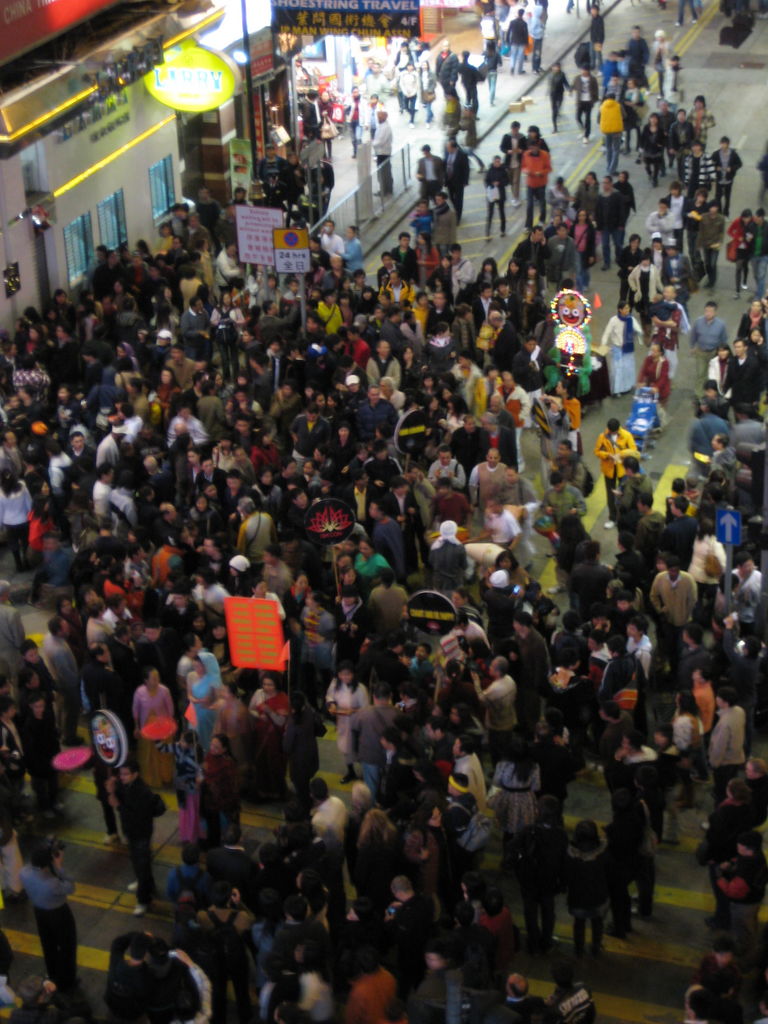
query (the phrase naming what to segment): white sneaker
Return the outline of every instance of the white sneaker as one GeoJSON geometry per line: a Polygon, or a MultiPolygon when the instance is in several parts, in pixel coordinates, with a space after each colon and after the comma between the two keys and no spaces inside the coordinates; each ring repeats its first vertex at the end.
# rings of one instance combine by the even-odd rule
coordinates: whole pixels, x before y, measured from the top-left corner
{"type": "Polygon", "coordinates": [[[119,838],[118,834],[114,833],[115,834],[106,834],[101,841],[105,844],[116,844],[119,842],[119,838]]]}
{"type": "Polygon", "coordinates": [[[582,141],[584,145],[588,145],[589,144],[589,140],[587,136],[584,136],[582,141]]]}
{"type": "Polygon", "coordinates": [[[138,888],[138,883],[137,881],[133,881],[127,885],[127,890],[130,892],[136,892],[138,888]]]}
{"type": "Polygon", "coordinates": [[[140,917],[144,916],[146,913],[148,908],[147,905],[141,904],[137,904],[133,912],[133,916],[140,917]]]}
{"type": "Polygon", "coordinates": [[[607,520],[604,525],[604,529],[609,529],[614,528],[616,525],[615,521],[607,520]]]}
{"type": "Polygon", "coordinates": [[[555,586],[548,588],[547,593],[551,595],[554,595],[565,592],[565,587],[561,586],[555,586]]]}

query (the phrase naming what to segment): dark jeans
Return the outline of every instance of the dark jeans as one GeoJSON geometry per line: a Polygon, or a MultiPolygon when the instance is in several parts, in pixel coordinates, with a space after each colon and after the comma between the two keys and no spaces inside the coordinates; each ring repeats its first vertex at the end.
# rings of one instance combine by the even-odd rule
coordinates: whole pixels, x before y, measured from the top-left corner
{"type": "Polygon", "coordinates": [[[512,735],[511,730],[495,730],[489,729],[488,733],[489,751],[492,763],[495,766],[503,757],[508,743],[512,735]]]}
{"type": "Polygon", "coordinates": [[[653,910],[653,900],[655,885],[655,862],[653,856],[641,856],[639,863],[635,880],[638,892],[638,911],[641,917],[650,917],[653,910]]]}
{"type": "MultiPolygon", "coordinates": [[[[577,957],[582,956],[584,951],[587,919],[574,917],[573,922],[573,936],[574,950],[577,957]]],[[[593,954],[597,954],[600,950],[602,941],[603,929],[603,919],[599,915],[588,919],[591,926],[592,950],[593,954]]]]}
{"type": "Polygon", "coordinates": [[[379,186],[382,196],[391,195],[393,190],[393,178],[390,159],[390,155],[377,155],[376,160],[378,171],[379,186]]]}
{"type": "Polygon", "coordinates": [[[526,227],[529,228],[533,226],[533,209],[536,202],[538,202],[539,208],[539,220],[544,224],[546,216],[546,193],[545,186],[535,187],[528,186],[527,191],[527,200],[526,227]]]}
{"type": "Polygon", "coordinates": [[[731,183],[718,183],[716,186],[716,200],[720,203],[722,212],[724,216],[728,216],[730,208],[730,201],[733,184],[731,183]]]}
{"type": "Polygon", "coordinates": [[[73,746],[78,744],[77,728],[81,707],[79,687],[61,687],[59,691],[63,700],[64,722],[64,736],[63,741],[66,745],[73,746]]]}
{"type": "Polygon", "coordinates": [[[715,925],[718,929],[728,930],[730,926],[730,902],[726,895],[720,889],[717,884],[718,878],[716,872],[717,864],[710,863],[708,867],[711,886],[715,900],[715,911],[714,915],[715,925]]]}
{"type": "Polygon", "coordinates": [[[226,1004],[227,1000],[227,981],[231,979],[236,1001],[239,1024],[248,1024],[252,1017],[252,1013],[249,996],[248,965],[244,948],[241,962],[220,964],[212,981],[212,1020],[223,1022],[227,1020],[226,1004]]]}
{"type": "Polygon", "coordinates": [[[611,522],[616,522],[617,516],[616,498],[613,492],[617,485],[616,478],[604,476],[605,484],[606,496],[609,518],[611,522]]]}
{"type": "Polygon", "coordinates": [[[463,210],[464,186],[451,186],[449,183],[448,188],[449,196],[454,207],[457,226],[460,223],[463,210]]]}
{"type": "Polygon", "coordinates": [[[728,784],[738,773],[741,766],[733,764],[713,768],[713,795],[715,808],[722,802],[726,797],[726,789],[728,784]]]}
{"type": "Polygon", "coordinates": [[[102,808],[103,815],[106,831],[108,835],[114,835],[118,834],[118,830],[117,819],[114,808],[106,800],[99,800],[102,808]]]}
{"type": "Polygon", "coordinates": [[[137,902],[147,906],[155,893],[156,888],[152,872],[151,843],[151,838],[134,839],[128,838],[130,860],[138,883],[137,894],[137,902]]]}
{"type": "Polygon", "coordinates": [[[528,952],[532,955],[536,955],[540,952],[545,953],[551,948],[555,922],[555,897],[553,892],[535,892],[525,891],[523,895],[524,916],[527,935],[527,944],[528,952]]]}
{"type": "Polygon", "coordinates": [[[29,522],[16,525],[6,525],[6,535],[8,546],[13,556],[17,570],[21,570],[25,559],[29,540],[29,522]]]}
{"type": "Polygon", "coordinates": [[[611,263],[611,242],[613,245],[617,264],[623,247],[624,231],[623,227],[613,230],[601,229],[601,240],[603,261],[604,265],[610,267],[611,263]]]}
{"type": "Polygon", "coordinates": [[[584,136],[589,139],[591,131],[591,113],[593,105],[591,102],[587,102],[579,101],[577,107],[577,123],[583,128],[584,136]]]}
{"type": "Polygon", "coordinates": [[[623,861],[611,864],[609,875],[609,888],[613,928],[616,936],[622,938],[632,930],[631,923],[631,900],[629,892],[629,887],[636,873],[636,865],[632,862],[623,861]]]}
{"type": "Polygon", "coordinates": [[[47,776],[32,776],[31,781],[35,793],[38,809],[42,811],[50,810],[56,801],[58,793],[58,778],[56,770],[52,770],[47,776]]]}
{"type": "Polygon", "coordinates": [[[416,109],[416,95],[403,98],[404,110],[409,116],[411,125],[414,123],[416,109]]]}
{"type": "Polygon", "coordinates": [[[553,131],[557,132],[558,124],[558,119],[563,100],[562,97],[553,97],[551,99],[551,110],[553,131]]]}
{"type": "Polygon", "coordinates": [[[34,912],[48,976],[60,990],[66,991],[74,987],[77,979],[77,937],[75,920],[69,905],[65,905],[53,910],[47,910],[35,908],[34,912]]]}
{"type": "Polygon", "coordinates": [[[487,202],[486,235],[490,235],[493,218],[494,210],[497,207],[499,211],[501,233],[505,233],[506,229],[506,223],[505,204],[503,200],[499,199],[492,202],[487,202]]]}
{"type": "Polygon", "coordinates": [[[541,57],[543,45],[543,38],[544,37],[533,39],[532,62],[532,70],[534,73],[538,73],[541,67],[541,57]]]}
{"type": "Polygon", "coordinates": [[[707,286],[714,289],[717,279],[717,265],[718,249],[714,248],[708,248],[704,250],[704,263],[707,276],[707,286]]]}

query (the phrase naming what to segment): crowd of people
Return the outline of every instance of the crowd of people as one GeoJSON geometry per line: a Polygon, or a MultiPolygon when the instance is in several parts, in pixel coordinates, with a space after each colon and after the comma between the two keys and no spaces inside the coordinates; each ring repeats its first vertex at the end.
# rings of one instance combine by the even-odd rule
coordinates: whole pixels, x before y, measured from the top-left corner
{"type": "MultiPolygon", "coordinates": [[[[127,846],[139,919],[165,894],[173,921],[114,939],[104,998],[114,1021],[226,1020],[227,983],[232,982],[239,1021],[368,1023],[455,1020],[591,1024],[597,1009],[572,960],[555,955],[556,920],[567,909],[574,957],[602,955],[605,916],[619,941],[653,913],[656,847],[677,842],[711,778],[713,804],[696,856],[714,892],[713,943],[685,994],[686,1021],[742,1021],[742,972],[754,971],[762,989],[768,958],[757,929],[768,876],[760,831],[768,812],[768,766],[752,749],[765,665],[760,608],[762,581],[750,543],[736,553],[732,579],[713,524],[719,508],[754,508],[754,487],[737,473],[739,446],[764,440],[757,407],[766,390],[765,222],[762,208],[725,223],[739,160],[726,137],[706,156],[714,116],[699,96],[689,112],[662,99],[646,123],[648,64],[676,83],[676,69],[657,32],[654,56],[636,28],[625,50],[605,53],[602,17],[593,7],[591,50],[572,83],[557,65],[549,78],[554,132],[568,90],[587,142],[596,103],[609,166],[601,181],[590,172],[571,196],[538,129],[513,122],[484,174],[488,229],[526,189],[528,230],[506,267],[467,259],[457,236],[472,155],[451,136],[441,156],[425,145],[417,167],[422,199],[371,275],[356,227],[341,236],[330,218],[312,239],[304,324],[297,278],[239,264],[233,215],[244,189],[222,207],[202,188],[195,209],[177,203],[153,245],[99,253],[77,296],[58,289],[42,310],[28,308],[1,345],[0,522],[19,577],[0,583],[0,848],[6,905],[32,904],[48,975],[19,981],[15,1023],[89,1016],[77,976],[77,921],[67,898],[77,891],[63,843],[33,839],[41,820],[49,832],[66,807],[52,757],[82,743],[83,714],[104,707],[122,721],[131,750],[117,771],[96,760],[93,772],[108,846],[127,846]],[[696,408],[690,431],[691,473],[656,495],[634,435],[612,416],[585,454],[580,422],[607,356],[614,396],[645,385],[667,406],[684,333],[695,357],[696,408]],[[594,353],[592,392],[561,372],[548,300],[561,287],[588,291],[597,254],[617,272],[616,308],[594,353]],[[284,673],[234,665],[223,608],[232,595],[274,602],[291,658],[284,673]],[[649,241],[624,233],[636,200],[618,156],[635,131],[652,184],[669,171],[669,193],[645,219],[649,241]],[[755,280],[755,297],[736,325],[711,299],[690,323],[687,302],[705,276],[711,290],[726,229],[738,296],[755,280]],[[597,765],[610,795],[611,821],[582,820],[565,832],[570,783],[597,765]],[[339,498],[355,513],[353,532],[331,552],[306,530],[308,510],[321,498],[339,498]],[[426,586],[451,600],[451,629],[438,640],[409,623],[409,597],[426,586]],[[155,824],[177,809],[181,862],[158,887],[151,845],[155,824]],[[278,801],[283,821],[253,855],[244,842],[242,805],[278,801]],[[598,475],[619,549],[610,557],[583,524],[598,475]],[[554,991],[538,999],[512,962],[521,946],[550,965],[554,991]],[[49,615],[42,644],[26,636],[17,606],[21,592],[49,615]],[[330,722],[343,771],[330,787],[319,752],[330,722]],[[424,443],[402,455],[401,416],[420,412],[424,443]],[[152,722],[172,718],[177,728],[163,740],[150,740],[152,722]],[[552,557],[557,583],[544,593],[539,568],[552,557]],[[522,906],[522,934],[509,907],[522,906]]],[[[270,202],[301,218],[299,161],[268,146],[258,174],[270,202]]],[[[523,12],[486,49],[488,89],[508,45],[512,72],[521,70],[523,12]]],[[[445,41],[429,91],[464,89],[465,110],[473,107],[472,83],[445,41]]],[[[403,113],[414,123],[413,56],[406,45],[399,73],[403,113]]],[[[376,108],[376,138],[389,116],[376,108]]],[[[0,975],[11,961],[0,941],[0,975]]]]}

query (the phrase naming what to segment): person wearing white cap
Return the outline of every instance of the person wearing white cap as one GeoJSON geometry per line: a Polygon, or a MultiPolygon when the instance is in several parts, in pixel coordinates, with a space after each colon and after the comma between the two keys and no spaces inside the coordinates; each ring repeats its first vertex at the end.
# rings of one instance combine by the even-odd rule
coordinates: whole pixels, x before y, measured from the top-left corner
{"type": "Polygon", "coordinates": [[[463,584],[467,565],[467,555],[464,547],[457,537],[457,524],[451,520],[445,520],[440,524],[439,536],[432,544],[429,554],[429,563],[432,570],[432,583],[433,587],[449,596],[452,591],[463,584]]]}
{"type": "Polygon", "coordinates": [[[252,582],[250,576],[250,570],[251,564],[248,558],[241,554],[236,554],[229,561],[232,591],[235,596],[242,596],[247,597],[251,596],[252,588],[252,582]]]}

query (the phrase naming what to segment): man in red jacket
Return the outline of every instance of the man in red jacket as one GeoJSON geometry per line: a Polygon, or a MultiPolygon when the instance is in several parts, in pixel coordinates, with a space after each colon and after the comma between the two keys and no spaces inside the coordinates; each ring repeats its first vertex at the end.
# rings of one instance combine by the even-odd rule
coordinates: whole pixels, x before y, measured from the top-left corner
{"type": "Polygon", "coordinates": [[[535,202],[539,202],[539,220],[544,223],[546,219],[546,187],[552,168],[550,154],[534,142],[529,144],[521,159],[521,172],[526,175],[527,197],[526,228],[531,229],[533,222],[533,210],[535,202]]]}

